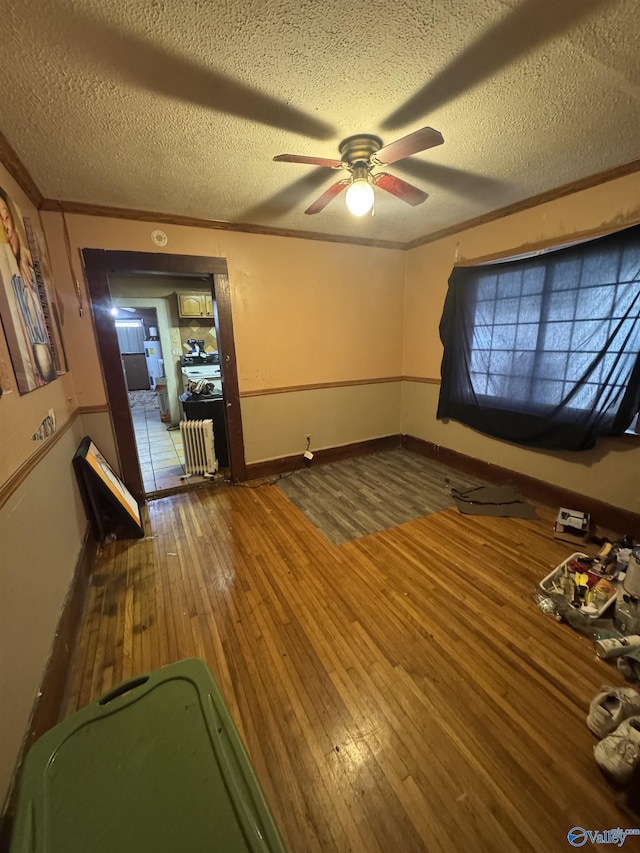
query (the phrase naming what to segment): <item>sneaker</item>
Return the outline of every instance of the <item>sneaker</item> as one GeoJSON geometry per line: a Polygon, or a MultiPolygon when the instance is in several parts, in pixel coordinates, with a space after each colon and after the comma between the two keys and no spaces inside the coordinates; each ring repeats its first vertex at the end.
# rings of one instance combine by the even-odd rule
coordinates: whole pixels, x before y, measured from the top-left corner
{"type": "Polygon", "coordinates": [[[617,658],[616,663],[618,671],[623,675],[626,681],[636,684],[640,684],[640,656],[637,655],[637,649],[636,652],[636,656],[621,656],[617,658]]]}
{"type": "Polygon", "coordinates": [[[595,759],[604,774],[617,786],[623,786],[631,780],[635,768],[640,762],[640,716],[632,716],[622,722],[613,733],[606,737],[594,747],[594,753],[595,759]]]}
{"type": "Polygon", "coordinates": [[[625,687],[617,688],[604,686],[591,703],[589,713],[587,717],[587,725],[594,734],[601,738],[611,733],[626,719],[634,715],[640,715],[640,693],[632,687],[625,687]]]}

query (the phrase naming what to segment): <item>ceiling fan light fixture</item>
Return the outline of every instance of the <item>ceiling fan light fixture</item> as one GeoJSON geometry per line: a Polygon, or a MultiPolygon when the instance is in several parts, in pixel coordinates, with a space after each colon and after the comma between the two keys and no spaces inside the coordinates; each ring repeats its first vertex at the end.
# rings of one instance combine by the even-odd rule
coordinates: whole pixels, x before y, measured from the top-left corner
{"type": "Polygon", "coordinates": [[[362,178],[354,179],[347,189],[345,202],[348,210],[355,216],[359,217],[368,213],[373,206],[374,200],[374,191],[366,176],[362,178]]]}

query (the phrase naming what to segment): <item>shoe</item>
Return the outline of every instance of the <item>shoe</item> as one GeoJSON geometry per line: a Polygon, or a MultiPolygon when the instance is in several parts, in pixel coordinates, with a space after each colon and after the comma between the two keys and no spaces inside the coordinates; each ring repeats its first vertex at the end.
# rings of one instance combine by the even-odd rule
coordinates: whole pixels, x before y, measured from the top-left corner
{"type": "Polygon", "coordinates": [[[637,649],[636,651],[636,656],[621,656],[617,658],[616,663],[618,671],[624,676],[625,680],[634,684],[640,684],[640,656],[637,656],[637,649]]]}
{"type": "Polygon", "coordinates": [[[587,724],[590,730],[597,736],[602,738],[611,733],[626,719],[634,715],[640,715],[640,693],[632,687],[625,687],[617,688],[604,686],[591,703],[589,713],[587,717],[587,724]]]}
{"type": "Polygon", "coordinates": [[[613,733],[606,737],[594,747],[594,753],[595,759],[604,774],[617,786],[622,787],[630,782],[635,768],[640,762],[640,715],[630,717],[622,722],[613,733]]]}

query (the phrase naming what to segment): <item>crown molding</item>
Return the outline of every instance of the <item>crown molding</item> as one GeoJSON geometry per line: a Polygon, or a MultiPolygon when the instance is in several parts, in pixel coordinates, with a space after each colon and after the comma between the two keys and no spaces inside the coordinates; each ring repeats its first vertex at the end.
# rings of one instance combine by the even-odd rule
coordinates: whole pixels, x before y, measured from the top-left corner
{"type": "Polygon", "coordinates": [[[213,220],[142,210],[104,206],[63,200],[44,199],[40,206],[41,210],[58,212],[62,210],[66,213],[131,220],[235,232],[248,233],[260,235],[285,237],[364,246],[372,248],[379,248],[401,250],[405,249],[405,244],[399,241],[379,240],[324,233],[318,233],[231,222],[213,220]]]}
{"type": "Polygon", "coordinates": [[[546,203],[616,179],[640,171],[640,159],[619,165],[608,170],[572,182],[487,213],[403,244],[404,250],[409,250],[479,226],[498,219],[520,212],[531,209],[546,203]]]}
{"type": "Polygon", "coordinates": [[[561,186],[407,242],[361,238],[325,233],[319,233],[197,218],[151,211],[115,207],[63,200],[44,198],[32,177],[4,135],[0,131],[0,160],[36,207],[41,210],[121,219],[271,236],[275,236],[406,251],[520,212],[534,208],[549,202],[640,171],[640,159],[635,160],[561,186]]]}
{"type": "Polygon", "coordinates": [[[36,208],[40,208],[43,202],[43,196],[30,174],[2,132],[0,132],[0,160],[36,208]]]}
{"type": "Polygon", "coordinates": [[[341,235],[309,232],[203,219],[163,213],[95,205],[87,203],[44,199],[40,206],[41,210],[58,211],[63,210],[67,213],[72,213],[169,224],[272,236],[291,237],[328,242],[360,245],[368,247],[401,250],[406,251],[517,213],[534,208],[549,202],[640,171],[640,159],[638,159],[525,199],[446,228],[407,242],[358,238],[341,235]]]}

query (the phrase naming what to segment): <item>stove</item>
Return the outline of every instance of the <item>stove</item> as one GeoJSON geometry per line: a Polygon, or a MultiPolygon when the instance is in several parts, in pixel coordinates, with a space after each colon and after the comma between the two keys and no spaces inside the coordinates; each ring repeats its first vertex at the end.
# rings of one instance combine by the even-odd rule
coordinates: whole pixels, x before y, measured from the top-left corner
{"type": "Polygon", "coordinates": [[[180,363],[183,380],[183,388],[186,392],[188,383],[192,382],[196,383],[200,381],[205,380],[212,384],[219,393],[222,393],[221,370],[218,353],[208,353],[203,355],[184,355],[180,357],[180,363]]]}
{"type": "Polygon", "coordinates": [[[194,353],[181,356],[180,361],[181,366],[184,367],[199,365],[219,365],[220,361],[219,352],[211,352],[209,353],[194,353]]]}

